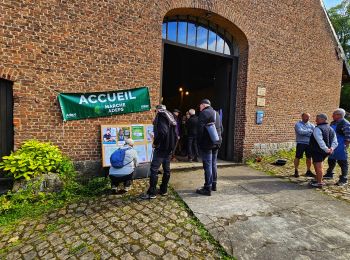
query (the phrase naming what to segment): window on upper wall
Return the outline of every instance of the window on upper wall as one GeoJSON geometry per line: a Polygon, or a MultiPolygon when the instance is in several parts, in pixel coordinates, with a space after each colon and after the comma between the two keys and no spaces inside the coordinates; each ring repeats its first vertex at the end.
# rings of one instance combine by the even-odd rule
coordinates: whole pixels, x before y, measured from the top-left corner
{"type": "Polygon", "coordinates": [[[163,22],[162,29],[162,39],[190,46],[226,55],[233,56],[232,45],[232,37],[224,30],[220,28],[216,25],[208,22],[205,25],[205,22],[198,22],[198,19],[191,17],[180,18],[176,17],[172,19],[168,18],[163,22]]]}

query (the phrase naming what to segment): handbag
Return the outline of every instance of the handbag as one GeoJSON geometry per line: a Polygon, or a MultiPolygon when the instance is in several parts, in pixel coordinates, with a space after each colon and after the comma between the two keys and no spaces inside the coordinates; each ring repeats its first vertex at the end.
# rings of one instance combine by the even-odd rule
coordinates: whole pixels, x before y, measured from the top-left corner
{"type": "Polygon", "coordinates": [[[205,128],[206,128],[208,133],[211,140],[214,144],[220,141],[219,137],[216,127],[215,122],[216,124],[216,113],[214,110],[214,122],[209,122],[211,123],[206,124],[205,128]]]}

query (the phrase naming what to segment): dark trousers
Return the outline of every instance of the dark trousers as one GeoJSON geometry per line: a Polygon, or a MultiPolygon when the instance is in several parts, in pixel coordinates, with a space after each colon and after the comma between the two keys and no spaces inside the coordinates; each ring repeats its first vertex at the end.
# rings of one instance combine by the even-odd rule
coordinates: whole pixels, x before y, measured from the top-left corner
{"type": "Polygon", "coordinates": [[[337,162],[341,169],[341,171],[340,181],[347,181],[348,170],[349,166],[348,165],[348,161],[346,160],[337,160],[328,158],[328,166],[327,173],[329,174],[333,174],[334,169],[336,165],[337,162]]]}
{"type": "Polygon", "coordinates": [[[113,186],[117,186],[121,183],[123,183],[125,187],[130,187],[132,183],[133,173],[131,173],[131,174],[123,176],[117,176],[109,175],[111,182],[113,186]]]}
{"type": "Polygon", "coordinates": [[[211,190],[213,184],[216,185],[217,179],[217,161],[218,149],[214,149],[210,150],[201,150],[201,154],[203,163],[203,166],[205,178],[204,188],[210,190],[211,190]]]}
{"type": "Polygon", "coordinates": [[[198,138],[194,137],[189,136],[187,141],[188,147],[188,158],[193,159],[193,158],[197,158],[199,154],[198,149],[197,143],[197,139],[198,138]]]}
{"type": "Polygon", "coordinates": [[[161,182],[160,188],[160,192],[165,193],[167,192],[167,188],[170,178],[170,162],[172,154],[170,152],[168,155],[160,153],[155,150],[154,152],[152,161],[150,167],[150,186],[147,193],[151,195],[156,195],[157,193],[158,173],[160,166],[162,165],[163,169],[162,184],[161,182]]]}

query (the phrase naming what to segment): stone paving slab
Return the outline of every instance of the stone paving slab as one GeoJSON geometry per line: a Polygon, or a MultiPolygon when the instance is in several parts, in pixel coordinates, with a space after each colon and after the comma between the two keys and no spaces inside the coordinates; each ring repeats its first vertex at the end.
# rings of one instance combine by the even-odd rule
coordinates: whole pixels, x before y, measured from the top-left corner
{"type": "Polygon", "coordinates": [[[200,232],[187,211],[178,202],[174,194],[148,201],[141,200],[137,197],[147,186],[147,180],[134,181],[133,189],[130,194],[122,195],[107,195],[71,205],[44,216],[37,220],[29,220],[19,223],[14,230],[8,231],[0,227],[0,247],[3,251],[0,255],[0,259],[140,259],[218,259],[219,255],[214,246],[200,236],[200,232]]]}
{"type": "Polygon", "coordinates": [[[247,167],[241,166],[240,167],[224,168],[219,170],[218,192],[214,192],[212,197],[201,196],[194,193],[195,189],[203,185],[203,170],[174,173],[171,182],[175,189],[199,219],[214,237],[223,245],[227,252],[234,255],[239,259],[350,259],[350,204],[321,193],[307,187],[294,184],[265,174],[247,167]]]}

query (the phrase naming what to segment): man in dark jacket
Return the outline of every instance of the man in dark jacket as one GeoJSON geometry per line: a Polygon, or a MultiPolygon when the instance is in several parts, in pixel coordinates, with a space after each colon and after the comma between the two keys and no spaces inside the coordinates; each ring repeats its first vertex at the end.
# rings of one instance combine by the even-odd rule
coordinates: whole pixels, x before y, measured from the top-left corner
{"type": "Polygon", "coordinates": [[[316,121],[317,125],[314,130],[310,138],[310,142],[309,144],[311,152],[312,159],[314,166],[316,174],[316,180],[310,182],[310,185],[317,188],[321,188],[326,184],[322,181],[323,177],[323,161],[335,150],[338,145],[337,138],[336,138],[334,130],[328,125],[327,120],[327,115],[323,114],[316,115],[316,121]]]}
{"type": "Polygon", "coordinates": [[[322,177],[325,179],[333,179],[334,172],[333,171],[337,162],[341,169],[341,175],[337,184],[339,186],[343,186],[347,184],[348,180],[347,178],[349,165],[348,162],[348,154],[347,150],[350,144],[350,123],[344,118],[346,113],[344,109],[339,108],[334,111],[332,116],[333,120],[331,124],[332,129],[335,131],[337,140],[338,141],[338,145],[333,154],[329,156],[328,161],[329,166],[326,175],[322,177]]]}
{"type": "Polygon", "coordinates": [[[154,151],[152,161],[150,167],[150,185],[147,193],[142,195],[141,198],[146,199],[152,199],[156,198],[157,192],[158,172],[161,165],[162,165],[164,173],[163,172],[162,182],[160,186],[159,194],[164,196],[167,195],[167,190],[168,184],[170,177],[170,164],[171,156],[176,144],[177,138],[176,131],[175,129],[177,124],[172,114],[168,111],[164,105],[158,105],[156,108],[156,116],[153,123],[154,127],[154,138],[153,145],[154,151]]]}
{"type": "Polygon", "coordinates": [[[204,195],[211,196],[211,191],[216,191],[217,187],[217,160],[218,150],[220,147],[222,141],[222,137],[221,137],[223,129],[219,114],[211,107],[211,102],[207,99],[203,99],[200,103],[200,112],[198,120],[198,143],[200,150],[202,158],[205,178],[204,186],[196,191],[199,194],[204,195]],[[212,141],[206,128],[207,124],[214,123],[219,137],[219,141],[215,142],[212,141]]]}
{"type": "Polygon", "coordinates": [[[187,141],[188,155],[188,159],[190,163],[193,160],[197,162],[198,162],[198,155],[199,157],[197,142],[198,122],[198,118],[195,114],[195,110],[190,108],[189,113],[190,117],[186,122],[186,126],[188,138],[187,141]]]}

